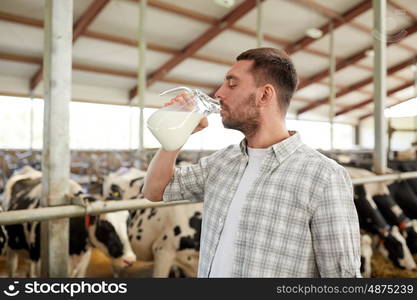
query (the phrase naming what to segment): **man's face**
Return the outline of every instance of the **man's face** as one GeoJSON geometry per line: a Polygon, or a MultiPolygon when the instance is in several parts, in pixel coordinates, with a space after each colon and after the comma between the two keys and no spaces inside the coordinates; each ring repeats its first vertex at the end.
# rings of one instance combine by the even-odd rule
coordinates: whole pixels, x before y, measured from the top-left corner
{"type": "Polygon", "coordinates": [[[250,71],[253,61],[247,60],[240,60],[233,65],[231,69],[227,73],[225,79],[221,87],[216,91],[215,96],[220,98],[221,108],[221,115],[223,124],[225,128],[235,129],[241,131],[245,136],[249,136],[255,133],[259,127],[260,118],[259,107],[256,101],[256,96],[257,88],[252,74],[250,71]]]}

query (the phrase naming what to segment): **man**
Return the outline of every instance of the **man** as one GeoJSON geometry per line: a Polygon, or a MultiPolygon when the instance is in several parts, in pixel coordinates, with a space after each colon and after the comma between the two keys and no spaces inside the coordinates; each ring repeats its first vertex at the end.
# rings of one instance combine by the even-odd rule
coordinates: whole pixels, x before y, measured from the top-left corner
{"type": "MultiPolygon", "coordinates": [[[[237,61],[227,73],[224,82],[214,95],[220,99],[222,121],[225,127],[241,131],[246,137],[239,145],[233,145],[201,159],[198,164],[179,168],[173,166],[179,150],[170,152],[160,149],[152,160],[145,180],[144,196],[152,201],[168,201],[188,199],[194,201],[204,201],[204,209],[198,277],[360,277],[360,240],[358,219],[353,200],[351,181],[344,168],[302,143],[298,133],[288,132],[285,125],[285,115],[297,84],[297,76],[293,64],[286,54],[279,50],[270,48],[260,48],[246,51],[237,57],[237,61]]],[[[207,126],[207,120],[203,119],[194,131],[199,131],[207,126]]],[[[181,95],[170,102],[182,101],[186,95],[181,95]]]]}

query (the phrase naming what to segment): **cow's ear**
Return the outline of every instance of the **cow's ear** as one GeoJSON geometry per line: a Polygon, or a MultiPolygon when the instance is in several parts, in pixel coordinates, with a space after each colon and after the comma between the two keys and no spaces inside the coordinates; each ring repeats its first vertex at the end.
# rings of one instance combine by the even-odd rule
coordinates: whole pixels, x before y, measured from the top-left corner
{"type": "Polygon", "coordinates": [[[138,177],[133,179],[129,182],[129,187],[131,187],[137,182],[139,182],[144,179],[143,175],[142,177],[138,177]]]}
{"type": "Polygon", "coordinates": [[[15,198],[19,192],[27,190],[25,191],[27,191],[32,189],[41,182],[41,178],[34,179],[29,178],[25,179],[19,180],[13,184],[11,194],[11,198],[15,198]]]}

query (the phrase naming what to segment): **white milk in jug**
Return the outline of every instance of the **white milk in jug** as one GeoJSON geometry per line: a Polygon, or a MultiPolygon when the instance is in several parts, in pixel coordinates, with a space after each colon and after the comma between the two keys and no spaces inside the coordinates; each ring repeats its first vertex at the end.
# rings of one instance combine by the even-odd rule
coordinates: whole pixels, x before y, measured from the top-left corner
{"type": "Polygon", "coordinates": [[[148,127],[153,134],[157,139],[165,150],[170,151],[176,150],[183,146],[192,132],[203,117],[202,113],[194,112],[160,110],[150,116],[147,122],[148,127]]]}

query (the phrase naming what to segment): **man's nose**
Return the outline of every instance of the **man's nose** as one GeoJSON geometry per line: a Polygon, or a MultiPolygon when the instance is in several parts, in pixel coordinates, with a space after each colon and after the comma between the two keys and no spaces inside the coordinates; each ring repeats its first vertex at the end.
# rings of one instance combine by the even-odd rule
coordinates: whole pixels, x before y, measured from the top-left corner
{"type": "Polygon", "coordinates": [[[218,98],[222,100],[224,99],[222,93],[223,95],[222,90],[223,85],[221,86],[215,91],[214,96],[216,98],[218,98]]]}

